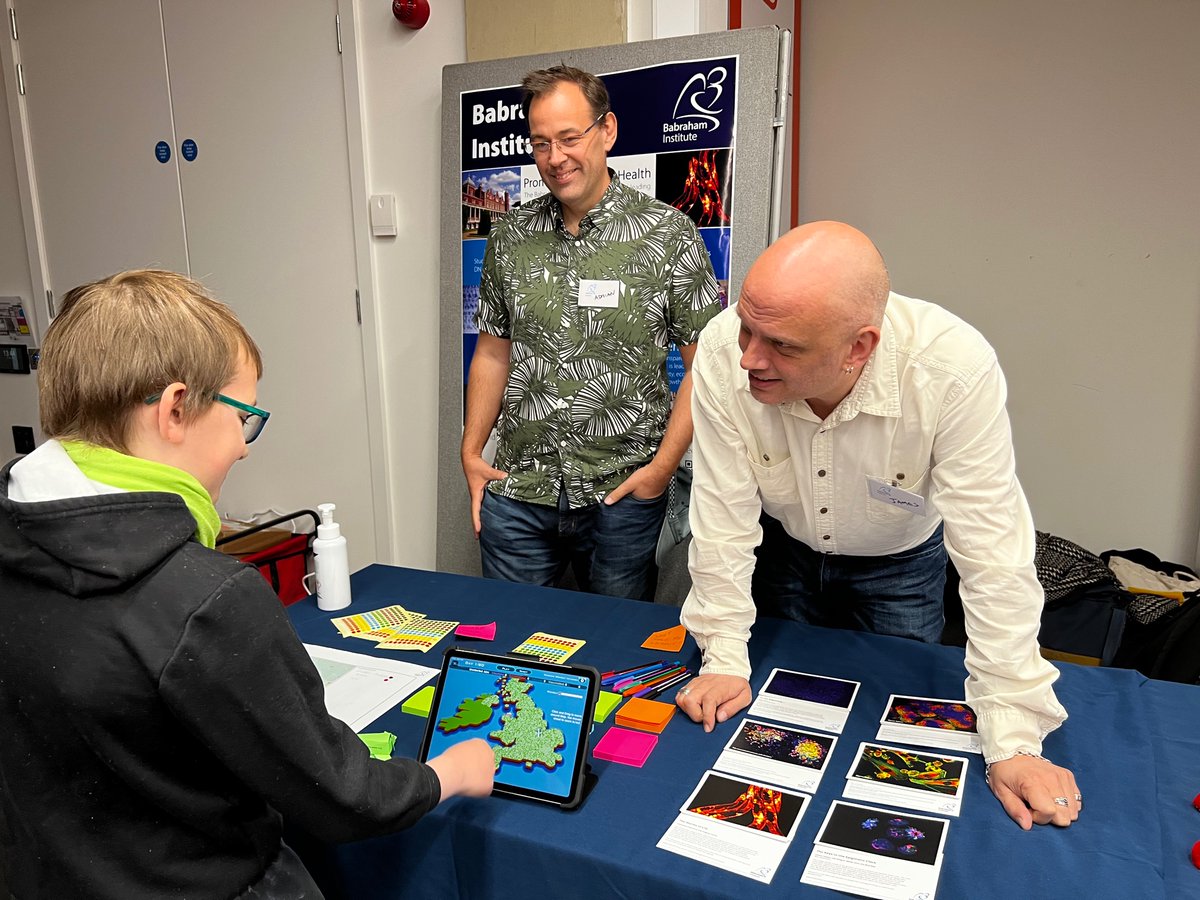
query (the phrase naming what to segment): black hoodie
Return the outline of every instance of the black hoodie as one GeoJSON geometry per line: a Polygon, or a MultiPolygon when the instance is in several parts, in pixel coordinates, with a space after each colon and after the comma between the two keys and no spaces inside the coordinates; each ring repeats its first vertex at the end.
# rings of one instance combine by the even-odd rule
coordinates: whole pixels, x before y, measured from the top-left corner
{"type": "MultiPolygon", "coordinates": [[[[3,839],[10,890],[16,898],[232,898],[263,881],[269,867],[281,865],[281,816],[326,842],[351,840],[405,828],[438,803],[441,789],[433,769],[412,760],[375,761],[352,730],[326,713],[321,680],[274,595],[258,571],[194,541],[195,522],[181,498],[170,493],[112,493],[29,502],[10,500],[11,463],[0,471],[0,787],[8,833],[3,839]]],[[[58,451],[49,468],[69,461],[52,441],[41,458],[58,451]]]]}

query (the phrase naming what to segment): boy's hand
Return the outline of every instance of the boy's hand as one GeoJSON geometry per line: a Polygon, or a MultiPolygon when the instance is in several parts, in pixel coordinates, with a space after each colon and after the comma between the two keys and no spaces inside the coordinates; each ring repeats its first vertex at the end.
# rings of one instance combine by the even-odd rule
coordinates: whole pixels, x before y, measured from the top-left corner
{"type": "Polygon", "coordinates": [[[459,795],[481,797],[491,794],[496,763],[492,747],[484,740],[476,738],[456,744],[427,763],[437,773],[441,786],[441,801],[459,795]]]}

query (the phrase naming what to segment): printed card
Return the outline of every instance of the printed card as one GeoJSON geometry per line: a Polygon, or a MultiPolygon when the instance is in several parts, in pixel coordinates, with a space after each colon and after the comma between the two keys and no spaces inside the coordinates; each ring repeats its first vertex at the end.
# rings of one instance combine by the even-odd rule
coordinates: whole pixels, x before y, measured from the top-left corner
{"type": "Polygon", "coordinates": [[[810,796],[747,780],[733,778],[709,770],[704,775],[674,822],[655,846],[766,884],[770,883],[795,835],[800,819],[811,801],[810,796]]]}
{"type": "Polygon", "coordinates": [[[801,879],[804,883],[882,900],[911,900],[916,897],[934,897],[943,859],[943,847],[949,823],[945,820],[895,812],[888,809],[834,801],[821,827],[801,879]]]}
{"type": "Polygon", "coordinates": [[[975,713],[964,701],[903,696],[893,694],[889,699],[875,739],[881,741],[949,749],[975,753],[982,753],[975,713]]]}
{"type": "Polygon", "coordinates": [[[769,783],[811,793],[816,791],[837,741],[836,737],[793,729],[780,725],[756,721],[748,718],[743,720],[714,765],[714,769],[751,779],[761,779],[769,783]]]}
{"type": "Polygon", "coordinates": [[[860,685],[858,682],[775,668],[749,709],[748,714],[840,734],[844,727],[860,685]]]}
{"type": "Polygon", "coordinates": [[[863,742],[848,774],[844,796],[848,798],[956,816],[960,814],[962,797],[965,789],[968,758],[939,755],[910,749],[863,742]]]}

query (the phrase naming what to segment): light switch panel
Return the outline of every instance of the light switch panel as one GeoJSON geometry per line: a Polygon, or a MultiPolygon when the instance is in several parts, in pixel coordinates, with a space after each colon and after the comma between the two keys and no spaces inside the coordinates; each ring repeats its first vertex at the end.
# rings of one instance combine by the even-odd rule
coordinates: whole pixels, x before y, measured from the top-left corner
{"type": "Polygon", "coordinates": [[[377,194],[370,197],[370,219],[372,234],[378,237],[397,236],[397,221],[396,198],[394,194],[377,194]]]}

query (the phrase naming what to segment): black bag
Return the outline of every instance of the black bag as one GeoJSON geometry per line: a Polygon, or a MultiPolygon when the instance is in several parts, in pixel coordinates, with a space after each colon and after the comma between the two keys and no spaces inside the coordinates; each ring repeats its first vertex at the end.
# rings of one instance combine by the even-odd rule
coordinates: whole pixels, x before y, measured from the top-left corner
{"type": "MultiPolygon", "coordinates": [[[[1049,659],[1087,665],[1112,665],[1120,646],[1126,622],[1125,609],[1130,599],[1101,558],[1072,542],[1044,532],[1036,532],[1035,567],[1045,595],[1039,634],[1042,655],[1049,659]]],[[[951,563],[948,570],[945,598],[946,624],[941,643],[965,646],[966,640],[961,603],[958,593],[959,578],[951,563]]]]}
{"type": "MultiPolygon", "coordinates": [[[[1200,590],[1134,594],[1128,608],[1129,616],[1127,628],[1113,665],[1135,669],[1148,677],[1190,684],[1200,684],[1200,590]]],[[[1100,555],[1106,560],[1118,556],[1167,575],[1184,587],[1197,574],[1187,566],[1162,560],[1145,550],[1108,551],[1100,555]]]]}
{"type": "Polygon", "coordinates": [[[1036,532],[1035,565],[1045,596],[1039,639],[1043,657],[1087,665],[1112,665],[1119,649],[1126,625],[1126,611],[1130,598],[1101,557],[1066,539],[1044,532],[1036,532]]]}

